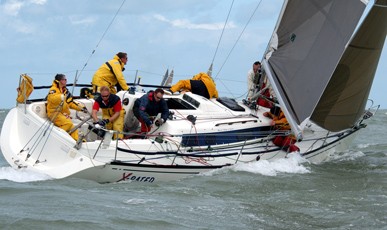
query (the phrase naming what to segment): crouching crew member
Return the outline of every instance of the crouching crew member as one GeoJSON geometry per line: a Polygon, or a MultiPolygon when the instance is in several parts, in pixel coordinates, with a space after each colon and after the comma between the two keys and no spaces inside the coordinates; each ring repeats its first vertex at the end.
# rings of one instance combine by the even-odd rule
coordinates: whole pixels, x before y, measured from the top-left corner
{"type": "Polygon", "coordinates": [[[117,95],[111,94],[109,88],[106,86],[101,86],[100,89],[101,96],[96,98],[93,105],[92,116],[94,123],[106,127],[106,129],[118,131],[119,132],[118,137],[115,133],[113,138],[123,139],[123,127],[124,121],[125,111],[122,107],[121,100],[117,95]],[[103,119],[99,120],[97,114],[97,113],[101,107],[102,113],[102,118],[103,119]]]}
{"type": "Polygon", "coordinates": [[[135,101],[133,108],[133,112],[136,118],[140,121],[141,125],[141,132],[146,133],[150,131],[153,126],[153,121],[156,116],[161,112],[161,118],[158,122],[159,125],[162,125],[167,119],[169,114],[169,110],[166,102],[163,96],[165,91],[158,87],[155,91],[151,91],[144,95],[140,98],[135,101]]]}

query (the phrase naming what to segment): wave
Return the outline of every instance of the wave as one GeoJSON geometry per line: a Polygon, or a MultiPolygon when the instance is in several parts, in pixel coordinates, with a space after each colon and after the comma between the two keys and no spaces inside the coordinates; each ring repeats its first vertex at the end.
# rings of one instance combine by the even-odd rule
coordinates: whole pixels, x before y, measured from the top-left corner
{"type": "Polygon", "coordinates": [[[336,153],[334,154],[329,157],[328,161],[351,161],[364,156],[366,155],[363,152],[359,151],[344,151],[346,152],[336,153]]]}
{"type": "Polygon", "coordinates": [[[280,173],[299,174],[305,174],[311,172],[310,168],[304,163],[310,163],[306,159],[301,157],[298,153],[290,153],[287,158],[278,159],[272,161],[262,160],[255,162],[243,163],[239,163],[230,167],[223,168],[218,170],[214,170],[204,174],[207,175],[212,175],[229,171],[240,172],[240,171],[247,172],[255,174],[259,174],[267,176],[276,176],[280,173]]]}
{"type": "Polygon", "coordinates": [[[45,174],[38,173],[27,169],[21,169],[17,170],[12,168],[13,167],[1,167],[0,170],[0,180],[7,180],[17,182],[26,182],[41,181],[48,180],[52,179],[52,178],[45,174]]]}

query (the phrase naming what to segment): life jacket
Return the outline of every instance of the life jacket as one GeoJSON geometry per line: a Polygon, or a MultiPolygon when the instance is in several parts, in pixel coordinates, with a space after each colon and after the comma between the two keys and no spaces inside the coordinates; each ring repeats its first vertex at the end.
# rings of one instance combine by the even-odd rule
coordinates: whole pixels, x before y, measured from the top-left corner
{"type": "Polygon", "coordinates": [[[120,101],[120,99],[117,95],[113,94],[110,94],[108,99],[108,103],[106,105],[105,103],[102,98],[103,97],[97,97],[95,100],[99,105],[101,109],[112,108],[113,108],[115,104],[119,101],[120,101]]]}
{"type": "Polygon", "coordinates": [[[116,104],[116,103],[120,102],[120,98],[116,95],[114,94],[110,94],[108,99],[108,103],[106,105],[105,103],[102,98],[103,97],[98,97],[94,100],[97,102],[98,102],[99,106],[102,111],[102,116],[105,117],[110,117],[115,113],[114,108],[114,107],[116,104]]]}

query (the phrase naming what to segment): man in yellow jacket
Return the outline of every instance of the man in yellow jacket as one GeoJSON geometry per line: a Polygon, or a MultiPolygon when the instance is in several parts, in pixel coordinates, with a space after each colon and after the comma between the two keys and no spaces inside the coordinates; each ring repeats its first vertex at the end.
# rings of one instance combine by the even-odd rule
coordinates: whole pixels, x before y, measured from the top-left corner
{"type": "MultiPolygon", "coordinates": [[[[74,101],[71,94],[66,87],[67,79],[64,74],[57,74],[53,82],[48,94],[47,99],[47,114],[49,119],[57,126],[68,132],[74,128],[72,120],[70,116],[70,108],[78,111],[82,111],[86,113],[88,112],[86,108],[74,101]]],[[[73,139],[77,141],[78,139],[78,130],[76,130],[70,134],[73,139]]]]}
{"type": "Polygon", "coordinates": [[[212,79],[208,74],[201,72],[193,77],[192,79],[182,80],[179,81],[169,89],[172,93],[182,90],[180,89],[191,91],[192,93],[200,95],[207,98],[208,99],[214,98],[218,98],[218,93],[216,89],[216,85],[212,79]]]}
{"type": "Polygon", "coordinates": [[[101,66],[95,73],[92,80],[93,89],[93,93],[100,93],[100,86],[107,86],[110,90],[111,93],[115,94],[117,93],[116,86],[120,89],[124,90],[128,90],[128,86],[124,77],[123,72],[125,70],[124,66],[127,62],[127,53],[120,52],[115,55],[113,59],[101,65],[101,66]]]}

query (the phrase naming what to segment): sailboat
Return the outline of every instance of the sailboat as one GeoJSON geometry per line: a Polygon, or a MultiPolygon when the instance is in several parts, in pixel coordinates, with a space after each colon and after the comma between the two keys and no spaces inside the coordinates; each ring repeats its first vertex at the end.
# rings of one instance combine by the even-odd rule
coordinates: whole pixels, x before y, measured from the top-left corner
{"type": "MultiPolygon", "coordinates": [[[[365,0],[342,1],[328,0],[290,0],[285,2],[262,62],[265,76],[270,82],[279,105],[289,121],[292,130],[275,130],[272,126],[272,120],[264,115],[270,108],[259,106],[253,108],[231,98],[223,97],[210,99],[191,93],[165,95],[170,112],[168,120],[161,126],[156,126],[144,136],[135,135],[139,125],[132,112],[133,103],[145,93],[133,90],[117,92],[126,111],[125,122],[131,126],[125,128],[126,139],[113,139],[114,131],[95,126],[89,120],[89,114],[81,112],[72,112],[73,121],[83,134],[85,142],[73,140],[67,132],[53,125],[47,117],[44,99],[28,99],[30,91],[23,90],[16,107],[10,110],[4,122],[1,135],[1,149],[4,157],[11,166],[20,170],[28,169],[47,174],[56,179],[71,177],[93,180],[102,183],[126,181],[148,183],[180,179],[223,167],[265,160],[272,160],[287,157],[291,154],[299,154],[313,163],[324,162],[337,152],[347,151],[354,136],[367,125],[363,121],[370,118],[379,107],[371,105],[366,109],[368,96],[386,36],[387,26],[387,0],[376,0],[368,14],[358,27],[358,24],[366,6],[365,0]],[[296,136],[298,151],[291,153],[289,148],[279,147],[273,143],[273,137],[289,135],[296,136]]],[[[77,101],[83,104],[91,111],[93,99],[78,97],[77,101]]],[[[21,89],[28,89],[26,81],[21,81],[21,89]]],[[[34,87],[35,90],[46,87],[34,87]]]]}
{"type": "Polygon", "coordinates": [[[169,70],[168,68],[164,76],[160,85],[161,86],[168,86],[168,87],[172,86],[174,72],[173,68],[169,74],[169,70]]]}

